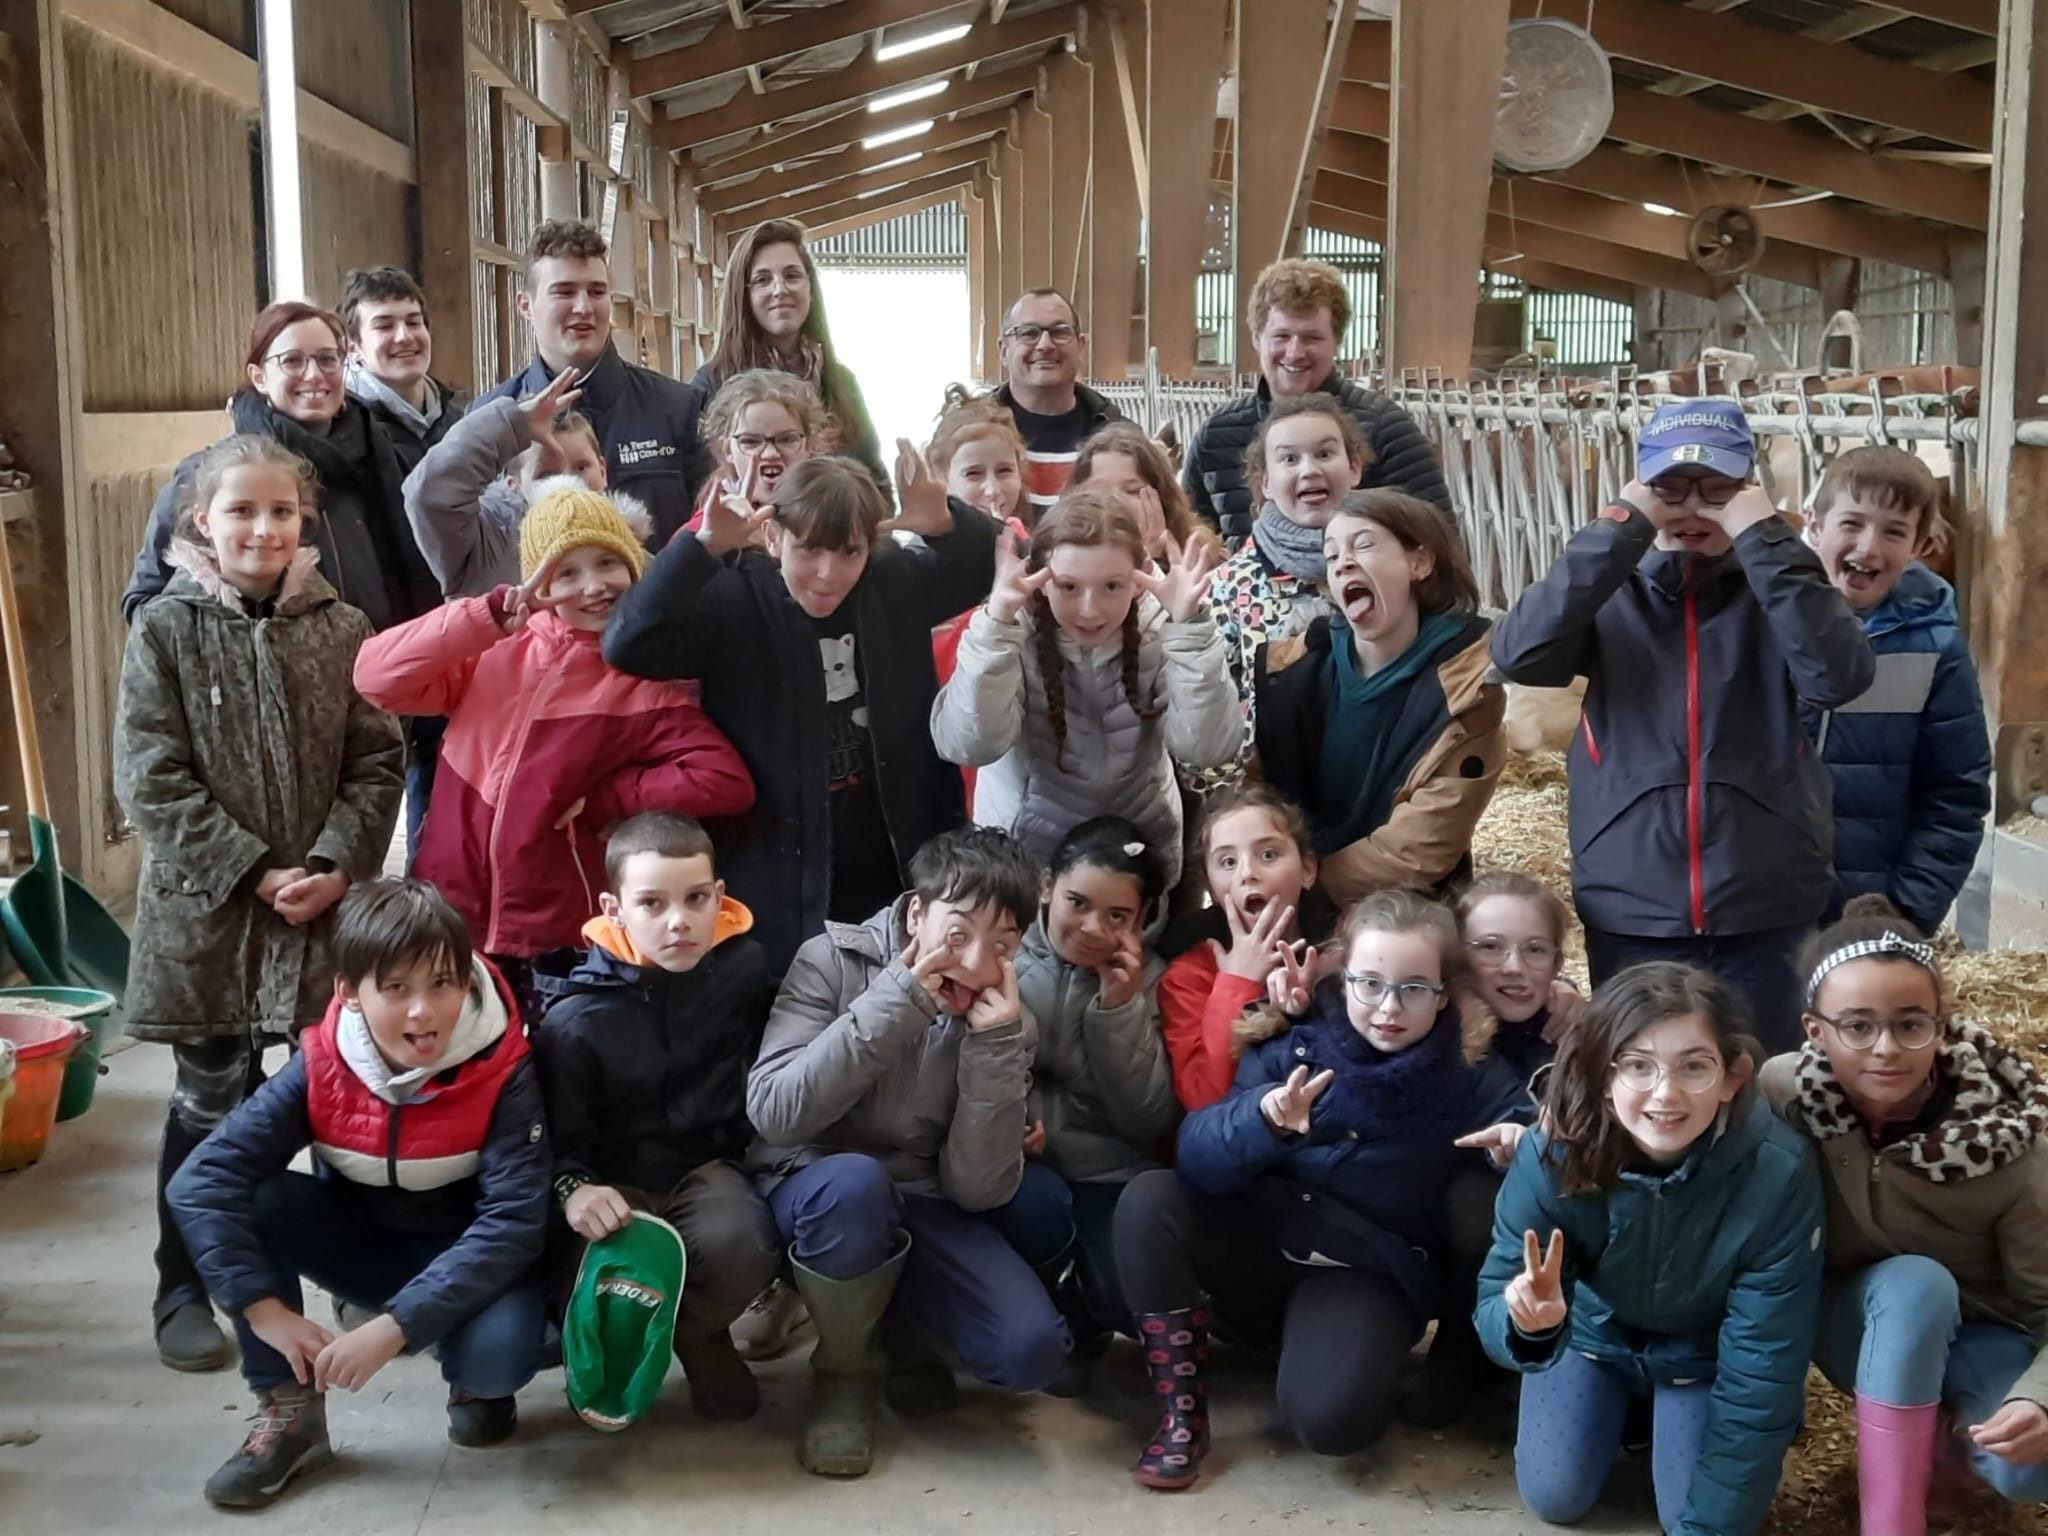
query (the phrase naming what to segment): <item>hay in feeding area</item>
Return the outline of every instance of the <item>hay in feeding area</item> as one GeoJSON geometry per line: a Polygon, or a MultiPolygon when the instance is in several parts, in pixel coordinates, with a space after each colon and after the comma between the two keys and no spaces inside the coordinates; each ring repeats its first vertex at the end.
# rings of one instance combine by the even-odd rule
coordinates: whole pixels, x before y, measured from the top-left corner
{"type": "MultiPolygon", "coordinates": [[[[1786,1457],[1778,1495],[1762,1530],[1772,1536],[1858,1536],[1855,1418],[1852,1399],[1828,1385],[1817,1371],[1809,1374],[1806,1426],[1786,1457]]],[[[1473,839],[1475,869],[1519,869],[1539,878],[1568,899],[1571,890],[1565,759],[1560,753],[1512,754],[1473,839]]],[[[2044,1071],[2048,1071],[2048,951],[2010,949],[1975,953],[1965,951],[1951,928],[1937,937],[1943,970],[1953,991],[1958,1012],[2024,1049],[2044,1071]]],[[[1956,1516],[1930,1516],[1929,1531],[1957,1536],[2048,1536],[2048,1512],[2005,1505],[1989,1494],[1956,1516]]],[[[1575,966],[1582,951],[1577,931],[1570,942],[1575,966]]]]}

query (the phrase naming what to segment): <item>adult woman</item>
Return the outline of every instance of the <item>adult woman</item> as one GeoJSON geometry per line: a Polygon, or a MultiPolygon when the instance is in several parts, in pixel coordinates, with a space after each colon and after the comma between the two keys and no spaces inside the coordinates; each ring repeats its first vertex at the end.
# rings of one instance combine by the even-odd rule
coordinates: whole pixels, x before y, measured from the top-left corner
{"type": "MultiPolygon", "coordinates": [[[[385,434],[344,388],[345,333],[339,317],[306,302],[274,302],[259,313],[251,329],[245,361],[246,383],[228,401],[235,431],[273,438],[311,464],[318,480],[319,514],[307,531],[320,552],[320,571],[343,601],[365,612],[377,630],[416,617],[440,603],[439,586],[414,541],[403,507],[401,469],[385,434]]],[[[122,606],[125,619],[162,591],[172,574],[165,563],[178,504],[188,496],[200,454],[184,460],[156,501],[122,606]]]]}
{"type": "Polygon", "coordinates": [[[887,498],[892,492],[891,479],[881,460],[878,438],[856,381],[833,349],[814,266],[801,224],[772,219],[759,224],[734,247],[727,266],[716,352],[692,381],[710,399],[731,376],[750,368],[774,369],[799,376],[814,384],[837,428],[837,443],[829,431],[814,451],[849,453],[865,465],[887,498]]]}

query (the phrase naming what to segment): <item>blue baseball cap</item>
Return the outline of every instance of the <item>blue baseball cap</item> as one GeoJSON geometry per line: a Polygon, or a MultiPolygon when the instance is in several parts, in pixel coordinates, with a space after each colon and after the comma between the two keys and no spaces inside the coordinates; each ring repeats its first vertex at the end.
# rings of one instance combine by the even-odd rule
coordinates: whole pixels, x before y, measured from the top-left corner
{"type": "Polygon", "coordinates": [[[1698,467],[1735,479],[1747,479],[1756,457],[1754,436],[1738,403],[1724,400],[1700,399],[1670,403],[1659,407],[1640,434],[1638,478],[1647,484],[1675,470],[1698,467]]]}

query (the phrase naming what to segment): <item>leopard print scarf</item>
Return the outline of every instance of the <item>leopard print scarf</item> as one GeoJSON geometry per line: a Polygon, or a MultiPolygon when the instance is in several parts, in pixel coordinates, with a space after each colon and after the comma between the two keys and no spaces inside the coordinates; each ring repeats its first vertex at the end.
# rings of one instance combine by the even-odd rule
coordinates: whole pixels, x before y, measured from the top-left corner
{"type": "MultiPolygon", "coordinates": [[[[1935,1183],[1957,1182],[1997,1170],[2024,1157],[2048,1130],[2048,1082],[2018,1053],[1975,1024],[1952,1018],[1939,1045],[1937,1069],[1956,1088],[1952,1107],[1937,1125],[1883,1149],[1935,1183]]],[[[1825,1054],[1811,1040],[1802,1048],[1795,1072],[1796,1096],[1787,1107],[1791,1116],[1817,1143],[1861,1132],[1863,1124],[1839,1084],[1825,1054]]]]}

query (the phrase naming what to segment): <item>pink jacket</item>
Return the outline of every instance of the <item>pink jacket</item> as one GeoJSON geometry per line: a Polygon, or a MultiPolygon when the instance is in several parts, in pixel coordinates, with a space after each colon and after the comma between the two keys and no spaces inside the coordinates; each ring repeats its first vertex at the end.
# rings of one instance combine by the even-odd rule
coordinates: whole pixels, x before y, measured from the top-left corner
{"type": "Polygon", "coordinates": [[[502,631],[503,592],[460,600],[371,638],[357,654],[354,683],[364,698],[396,714],[447,716],[449,722],[413,872],[436,885],[471,925],[473,939],[486,953],[524,958],[575,945],[604,888],[604,843],[612,825],[640,811],[661,809],[701,818],[738,814],[753,805],[753,783],[738,752],[697,705],[697,685],[635,679],[603,662],[598,634],[575,629],[550,612],[538,613],[513,637],[502,631]],[[580,801],[581,809],[565,827],[557,826],[580,801]]]}

